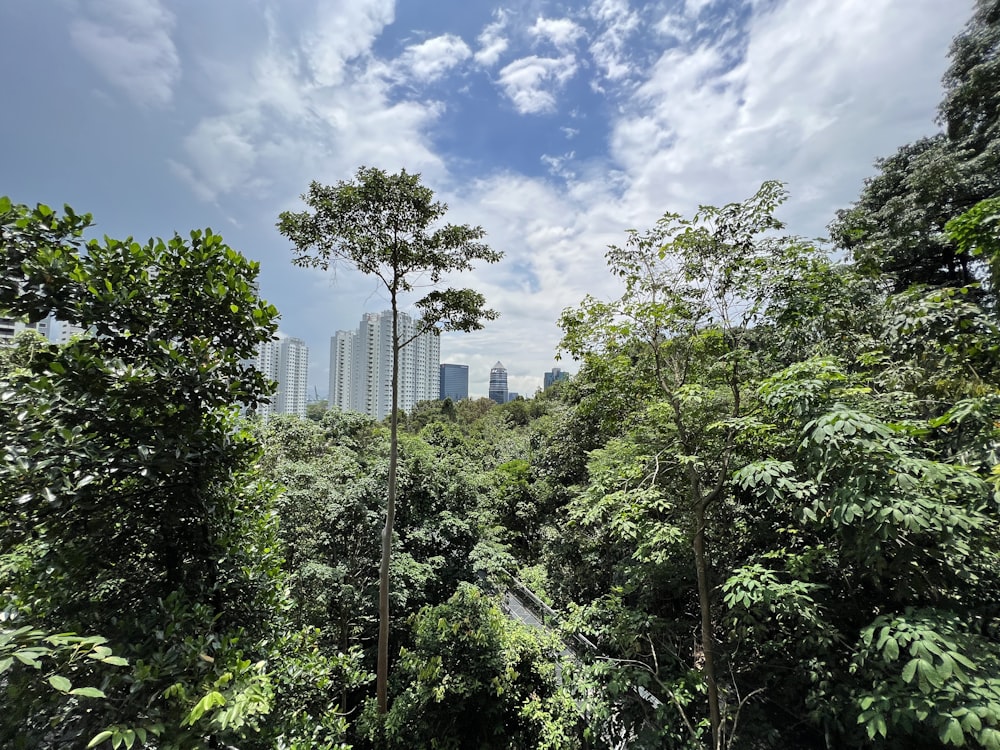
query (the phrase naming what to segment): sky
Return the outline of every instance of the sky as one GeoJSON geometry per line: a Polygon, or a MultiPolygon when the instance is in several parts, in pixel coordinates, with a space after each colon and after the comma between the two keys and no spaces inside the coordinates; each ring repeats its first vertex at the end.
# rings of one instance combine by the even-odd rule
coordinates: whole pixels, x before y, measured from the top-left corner
{"type": "Polygon", "coordinates": [[[508,369],[509,389],[530,397],[552,366],[575,372],[573,360],[557,360],[560,313],[589,295],[610,300],[619,291],[603,260],[608,245],[623,243],[627,229],[645,230],[667,211],[689,214],[700,204],[719,205],[748,198],[768,178],[786,182],[791,198],[777,213],[792,233],[821,239],[836,211],[855,200],[875,159],[936,130],[935,117],[949,45],[971,14],[973,0],[665,0],[661,2],[508,0],[86,0],[0,1],[0,192],[18,203],[64,205],[95,215],[97,233],[143,240],[209,226],[244,255],[261,263],[260,293],[281,312],[280,333],[304,339],[310,348],[309,396],[327,395],[330,336],[389,306],[375,281],[345,268],[333,273],[291,266],[290,244],[274,228],[280,211],[305,209],[300,197],[313,179],[328,185],[352,178],[360,166],[415,173],[449,206],[448,221],[483,226],[490,246],[505,253],[502,261],[462,275],[456,282],[480,290],[501,317],[478,332],[442,335],[441,360],[470,366],[470,396],[486,396],[490,366],[500,360],[508,369]]]}

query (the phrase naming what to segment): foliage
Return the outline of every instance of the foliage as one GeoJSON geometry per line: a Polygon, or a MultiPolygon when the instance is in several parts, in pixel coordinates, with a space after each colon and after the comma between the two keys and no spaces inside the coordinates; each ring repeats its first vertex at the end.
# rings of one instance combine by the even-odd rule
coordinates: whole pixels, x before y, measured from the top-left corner
{"type": "Polygon", "coordinates": [[[578,747],[573,740],[577,718],[574,702],[558,687],[555,668],[558,647],[554,641],[545,641],[524,626],[508,621],[497,606],[472,586],[463,586],[445,603],[421,610],[413,619],[414,645],[401,651],[398,671],[402,688],[384,721],[385,746],[391,748],[552,748],[578,747]]]}
{"type": "Polygon", "coordinates": [[[571,517],[588,528],[606,528],[629,548],[646,578],[650,565],[676,568],[678,551],[690,544],[694,553],[696,603],[701,637],[699,652],[714,746],[721,746],[725,735],[716,664],[714,570],[707,544],[713,529],[729,516],[728,474],[739,453],[739,433],[752,429],[753,421],[746,413],[747,384],[757,366],[752,328],[764,321],[772,295],[792,271],[809,260],[814,251],[796,240],[771,234],[782,226],[773,213],[786,196],[780,183],[769,182],[748,200],[720,207],[702,206],[692,220],[668,213],[647,233],[630,232],[626,248],[611,247],[607,255],[612,273],[622,279],[626,291],[620,300],[607,304],[588,298],[579,310],[563,313],[564,348],[584,361],[629,357],[631,379],[644,383],[651,399],[633,421],[634,431],[622,442],[591,453],[590,486],[571,510],[571,517]]]}
{"type": "Polygon", "coordinates": [[[966,253],[971,257],[985,260],[989,275],[989,286],[992,291],[995,305],[998,290],[1000,286],[1000,198],[992,198],[980,202],[964,213],[951,219],[945,226],[945,231],[960,253],[966,253]]]}
{"type": "Polygon", "coordinates": [[[974,154],[976,168],[985,173],[997,164],[997,143],[1000,138],[1000,34],[1000,4],[995,0],[977,0],[973,14],[962,33],[953,40],[949,55],[951,63],[943,79],[945,95],[940,107],[940,117],[949,139],[974,154]]]}
{"type": "Polygon", "coordinates": [[[392,176],[377,168],[359,168],[355,181],[342,181],[332,187],[313,182],[303,198],[310,210],[298,213],[285,211],[279,216],[278,229],[294,243],[294,263],[326,269],[342,263],[379,279],[389,297],[392,315],[392,393],[390,413],[390,446],[385,526],[383,530],[379,588],[379,643],[377,677],[378,711],[386,712],[388,692],[390,568],[397,485],[398,437],[399,352],[417,337],[428,332],[477,330],[498,314],[484,307],[485,297],[472,289],[437,288],[447,274],[471,270],[473,261],[498,262],[503,255],[479,241],[485,234],[480,227],[447,224],[435,228],[447,211],[447,205],[433,201],[433,192],[420,184],[419,175],[397,174],[392,176]],[[404,341],[398,330],[399,295],[413,292],[418,280],[434,288],[414,303],[421,316],[415,333],[404,341]]]}
{"type": "MultiPolygon", "coordinates": [[[[94,644],[95,654],[128,660],[129,670],[101,671],[98,684],[108,701],[81,701],[71,685],[99,679],[87,659],[77,660],[81,677],[70,674],[69,700],[38,700],[37,677],[24,670],[7,671],[3,686],[6,710],[0,720],[0,736],[13,747],[54,747],[151,742],[163,748],[239,739],[248,748],[263,737],[260,717],[270,711],[283,685],[272,680],[271,669],[293,655],[273,652],[284,606],[271,507],[273,487],[252,474],[257,445],[236,421],[239,402],[250,406],[268,395],[269,384],[245,362],[274,331],[275,309],[256,298],[254,280],[258,270],[208,229],[165,241],[82,240],[91,217],[15,205],[0,200],[3,264],[0,307],[33,320],[52,314],[89,332],[62,347],[42,342],[19,348],[0,377],[0,417],[7,442],[0,474],[0,590],[15,627],[27,620],[44,632],[100,632],[109,645],[94,644]]],[[[279,717],[265,731],[280,733],[284,725],[279,717]]]]}
{"type": "MultiPolygon", "coordinates": [[[[932,729],[943,744],[965,744],[963,732],[986,730],[977,741],[989,747],[994,724],[995,684],[989,679],[1000,651],[995,638],[975,624],[997,617],[984,602],[995,600],[1000,582],[996,574],[998,499],[992,496],[984,468],[953,463],[967,450],[949,451],[950,440],[935,440],[932,426],[945,427],[961,410],[933,419],[918,415],[921,402],[875,384],[894,384],[882,375],[863,371],[849,376],[833,360],[811,360],[777,373],[760,385],[764,403],[785,423],[774,426],[787,432],[786,450],[773,458],[750,463],[734,475],[739,488],[785,514],[784,546],[765,551],[754,563],[737,570],[724,586],[734,636],[759,651],[763,664],[809,665],[808,682],[799,686],[812,722],[847,743],[863,741],[857,732],[888,747],[922,746],[923,731],[932,729]],[[977,718],[958,721],[972,710],[977,718]],[[902,652],[910,653],[910,661],[899,661],[902,652]]],[[[771,698],[796,703],[796,694],[768,686],[771,698]]],[[[765,673],[748,682],[769,685],[765,673]]],[[[971,441],[994,440],[980,432],[971,441]]]]}
{"type": "MultiPolygon", "coordinates": [[[[901,147],[892,156],[876,161],[878,174],[866,181],[859,197],[851,208],[841,212],[830,228],[835,243],[851,252],[864,271],[887,275],[893,291],[899,292],[914,284],[962,286],[977,280],[978,272],[968,247],[946,233],[946,223],[986,199],[995,198],[1000,188],[1000,123],[997,91],[1000,78],[1000,6],[996,0],[977,0],[973,16],[950,48],[951,64],[944,77],[945,94],[939,110],[944,132],[901,147]]],[[[995,283],[991,292],[995,302],[995,283]]]]}

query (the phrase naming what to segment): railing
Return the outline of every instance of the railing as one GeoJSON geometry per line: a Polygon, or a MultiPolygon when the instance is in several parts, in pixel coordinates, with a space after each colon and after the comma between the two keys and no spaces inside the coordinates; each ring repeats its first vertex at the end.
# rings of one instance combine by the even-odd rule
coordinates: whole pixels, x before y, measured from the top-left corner
{"type": "MultiPolygon", "coordinates": [[[[513,614],[509,606],[505,606],[508,615],[528,624],[553,632],[553,626],[561,622],[561,616],[541,599],[513,574],[506,570],[501,571],[511,582],[505,596],[512,598],[527,614],[532,614],[528,608],[518,595],[523,596],[535,610],[535,623],[519,615],[513,614]],[[546,618],[552,623],[548,625],[546,618]]],[[[600,649],[589,639],[579,633],[557,633],[564,641],[568,638],[588,652],[592,658],[615,662],[616,660],[601,653],[600,649]]],[[[632,688],[639,697],[654,709],[662,705],[662,701],[642,685],[637,685],[632,688]]],[[[579,660],[579,654],[567,644],[569,652],[575,659],[579,660]]]]}

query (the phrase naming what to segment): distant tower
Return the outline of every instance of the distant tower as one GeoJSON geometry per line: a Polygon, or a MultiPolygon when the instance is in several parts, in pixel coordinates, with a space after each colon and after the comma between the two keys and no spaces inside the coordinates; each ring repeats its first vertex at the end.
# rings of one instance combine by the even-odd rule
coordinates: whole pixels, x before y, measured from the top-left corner
{"type": "Polygon", "coordinates": [[[508,400],[507,370],[499,360],[493,367],[490,372],[489,398],[499,404],[505,404],[508,400]]]}
{"type": "Polygon", "coordinates": [[[569,373],[563,371],[559,368],[554,368],[550,371],[543,374],[544,383],[543,390],[547,389],[557,382],[560,381],[568,380],[569,377],[569,373]]]}
{"type": "Polygon", "coordinates": [[[440,364],[440,388],[439,395],[441,400],[449,398],[453,401],[468,399],[468,379],[469,369],[467,365],[451,364],[440,364]]]}

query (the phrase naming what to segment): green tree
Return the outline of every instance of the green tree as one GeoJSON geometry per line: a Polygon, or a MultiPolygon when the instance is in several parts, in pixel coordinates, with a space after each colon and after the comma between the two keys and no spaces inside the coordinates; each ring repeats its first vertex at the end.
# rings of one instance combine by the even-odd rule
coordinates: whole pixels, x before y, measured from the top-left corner
{"type": "Polygon", "coordinates": [[[1000,195],[1000,43],[1000,4],[995,0],[977,0],[974,12],[964,31],[955,38],[950,51],[951,63],[944,77],[944,96],[938,112],[944,131],[899,148],[894,155],[876,162],[878,174],[865,181],[860,196],[851,208],[840,212],[830,227],[833,240],[850,252],[865,271],[886,274],[895,293],[915,284],[959,286],[975,281],[978,269],[967,248],[955,242],[945,231],[945,223],[984,200],[1000,195]]]}
{"type": "Polygon", "coordinates": [[[985,261],[989,276],[989,287],[995,312],[1000,311],[1000,197],[982,201],[963,214],[952,219],[945,225],[945,230],[960,252],[975,258],[981,258],[985,261]]]}
{"type": "Polygon", "coordinates": [[[999,186],[994,178],[981,175],[942,133],[901,147],[892,156],[876,161],[878,174],[866,180],[860,196],[850,209],[838,212],[838,218],[830,227],[832,237],[839,246],[850,251],[854,261],[862,270],[887,277],[892,290],[898,292],[918,283],[938,286],[967,284],[973,281],[971,258],[967,253],[960,252],[944,233],[945,222],[971,207],[999,186]]]}
{"type": "Polygon", "coordinates": [[[607,254],[610,271],[624,282],[625,294],[611,304],[588,298],[578,310],[567,310],[562,317],[564,350],[588,363],[598,359],[629,358],[632,378],[644,380],[652,399],[632,422],[637,431],[627,442],[592,454],[591,486],[579,512],[579,519],[611,517],[612,527],[637,546],[634,558],[653,564],[663,551],[686,539],[693,553],[701,642],[699,659],[706,692],[713,748],[727,745],[727,720],[721,708],[715,615],[717,608],[711,550],[708,545],[716,525],[727,522],[730,472],[738,465],[743,433],[753,430],[754,420],[747,410],[756,371],[755,326],[762,322],[774,289],[816,251],[796,240],[772,235],[782,226],[773,213],[787,195],[780,183],[768,182],[750,199],[720,207],[702,206],[692,220],[668,213],[647,233],[630,232],[626,247],[612,247],[607,254]]]}
{"type": "Polygon", "coordinates": [[[323,415],[328,409],[328,404],[327,400],[319,400],[319,401],[308,403],[306,409],[306,417],[314,421],[320,421],[323,415]]]}
{"type": "Polygon", "coordinates": [[[945,95],[939,109],[940,117],[949,141],[967,153],[978,171],[985,174],[995,173],[1000,159],[1000,3],[996,0],[977,0],[973,15],[962,32],[953,41],[950,51],[951,63],[943,79],[945,95]]]}
{"type": "Polygon", "coordinates": [[[393,317],[392,330],[393,373],[386,520],[383,532],[379,603],[380,621],[376,695],[380,712],[387,711],[390,563],[397,488],[399,352],[419,334],[444,330],[468,331],[481,328],[484,320],[494,319],[497,313],[484,307],[484,297],[472,289],[435,288],[414,303],[421,316],[413,339],[402,339],[398,329],[398,314],[403,295],[413,292],[417,285],[438,286],[447,274],[471,269],[473,261],[498,262],[503,255],[480,242],[485,233],[479,226],[440,224],[448,206],[433,200],[433,192],[420,184],[419,176],[401,172],[392,176],[379,169],[361,167],[353,181],[342,181],[332,187],[313,182],[303,198],[310,210],[302,212],[284,212],[279,216],[278,230],[292,242],[295,264],[328,269],[343,263],[378,279],[388,294],[393,317]]]}
{"type": "MultiPolygon", "coordinates": [[[[779,723],[788,715],[806,716],[830,745],[900,748],[972,744],[996,748],[1000,742],[1000,682],[996,678],[1000,648],[992,631],[997,615],[997,497],[988,484],[989,467],[995,463],[997,392],[959,400],[939,416],[927,417],[925,398],[901,386],[897,371],[923,366],[920,350],[897,350],[890,355],[898,364],[868,358],[869,367],[848,373],[834,360],[820,358],[798,363],[764,381],[759,390],[776,434],[769,456],[740,469],[734,476],[742,501],[771,509],[769,523],[779,529],[769,548],[760,548],[723,583],[730,634],[753,665],[741,676],[745,686],[766,689],[769,700],[761,710],[780,705],[779,723]]],[[[912,312],[890,318],[890,326],[905,324],[908,337],[931,339],[944,332],[922,326],[920,307],[905,303],[912,312]]],[[[987,328],[984,344],[995,347],[996,331],[987,328]]],[[[951,355],[965,358],[969,350],[955,349],[951,355]]],[[[943,393],[937,392],[932,405],[939,409],[943,393]]]]}
{"type": "Polygon", "coordinates": [[[578,710],[568,692],[559,687],[556,668],[562,645],[506,618],[497,605],[471,585],[461,586],[447,602],[422,609],[413,620],[414,643],[401,652],[399,691],[385,720],[386,747],[455,750],[462,748],[497,748],[565,750],[579,746],[577,736],[578,710]]]}
{"type": "Polygon", "coordinates": [[[0,737],[17,747],[81,746],[109,724],[137,735],[158,734],[161,742],[197,747],[209,736],[219,740],[253,734],[259,717],[272,707],[273,687],[264,667],[282,599],[273,523],[268,510],[274,491],[252,473],[257,447],[238,423],[239,402],[252,405],[269,394],[269,383],[245,362],[274,331],[276,311],[254,293],[257,268],[208,230],[142,244],[111,239],[83,241],[90,216],[15,205],[0,198],[0,308],[36,321],[50,314],[90,332],[62,346],[39,342],[0,377],[0,422],[6,441],[0,470],[0,586],[4,609],[43,631],[100,633],[133,667],[102,675],[99,685],[110,701],[91,705],[72,700],[51,706],[33,703],[19,676],[5,675],[5,710],[0,719],[0,737]]]}

